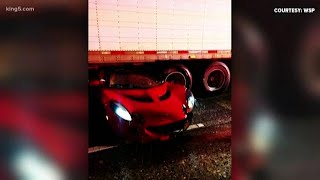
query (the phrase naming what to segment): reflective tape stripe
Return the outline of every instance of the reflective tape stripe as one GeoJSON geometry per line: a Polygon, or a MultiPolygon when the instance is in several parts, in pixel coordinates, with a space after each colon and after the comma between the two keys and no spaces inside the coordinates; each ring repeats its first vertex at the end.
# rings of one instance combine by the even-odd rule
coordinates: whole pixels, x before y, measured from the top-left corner
{"type": "Polygon", "coordinates": [[[144,51],[144,54],[157,54],[157,51],[144,51]]]}
{"type": "Polygon", "coordinates": [[[188,51],[178,51],[178,54],[188,54],[190,52],[188,51]]]}
{"type": "Polygon", "coordinates": [[[124,55],[126,51],[110,51],[110,54],[113,55],[124,55]]]}
{"type": "Polygon", "coordinates": [[[202,51],[188,51],[188,53],[193,54],[202,53],[202,51]]]}
{"type": "Polygon", "coordinates": [[[157,51],[157,54],[167,54],[169,52],[165,51],[157,51]]]}
{"type": "Polygon", "coordinates": [[[178,51],[89,51],[88,54],[91,55],[125,55],[144,54],[150,55],[155,54],[201,54],[199,53],[206,54],[222,54],[226,55],[227,54],[231,54],[231,50],[190,50],[192,51],[184,50],[180,50],[178,51]]]}
{"type": "Polygon", "coordinates": [[[208,50],[208,53],[217,53],[217,50],[208,50]]]}

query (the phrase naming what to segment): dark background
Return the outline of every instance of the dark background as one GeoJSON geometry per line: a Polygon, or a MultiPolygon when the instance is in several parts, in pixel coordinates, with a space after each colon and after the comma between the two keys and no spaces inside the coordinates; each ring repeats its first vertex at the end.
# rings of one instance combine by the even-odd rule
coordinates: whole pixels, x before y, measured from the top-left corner
{"type": "MultiPolygon", "coordinates": [[[[80,179],[87,179],[87,124],[88,120],[87,107],[87,29],[87,1],[66,1],[62,0],[54,1],[28,1],[14,0],[0,2],[0,20],[1,24],[0,33],[0,115],[0,136],[5,138],[1,138],[0,177],[16,176],[18,173],[11,164],[21,155],[27,154],[27,149],[32,149],[37,152],[36,156],[44,157],[61,171],[52,172],[65,178],[80,179]],[[15,7],[34,7],[34,12],[6,12],[6,6],[15,7]]],[[[30,170],[39,171],[38,176],[45,171],[33,166],[30,170]]],[[[47,176],[54,176],[47,172],[47,176]]]]}
{"type": "Polygon", "coordinates": [[[233,179],[242,179],[247,176],[256,179],[311,179],[319,176],[319,172],[315,165],[319,162],[319,146],[315,143],[318,133],[320,114],[319,66],[320,40],[319,1],[290,1],[286,0],[268,1],[256,1],[241,0],[233,2],[233,23],[232,46],[233,55],[232,64],[233,68],[232,113],[232,128],[233,160],[232,169],[233,179]],[[274,13],[274,8],[281,7],[311,7],[317,10],[312,14],[294,14],[274,13]]]}

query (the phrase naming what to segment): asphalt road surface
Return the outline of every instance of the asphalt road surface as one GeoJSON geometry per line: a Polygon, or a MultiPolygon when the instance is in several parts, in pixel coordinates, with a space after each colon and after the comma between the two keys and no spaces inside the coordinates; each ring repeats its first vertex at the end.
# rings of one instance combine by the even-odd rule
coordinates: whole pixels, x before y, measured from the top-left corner
{"type": "Polygon", "coordinates": [[[89,148],[89,179],[134,179],[165,179],[231,179],[231,93],[229,92],[215,97],[197,99],[197,106],[194,111],[193,125],[192,128],[183,134],[179,134],[168,141],[162,142],[156,142],[142,145],[138,144],[104,145],[89,148]]]}

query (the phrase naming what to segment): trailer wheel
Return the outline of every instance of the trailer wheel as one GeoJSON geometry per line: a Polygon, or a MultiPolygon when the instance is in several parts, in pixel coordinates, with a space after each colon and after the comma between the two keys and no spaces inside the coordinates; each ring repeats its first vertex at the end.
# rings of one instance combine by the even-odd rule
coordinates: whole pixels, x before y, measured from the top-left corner
{"type": "Polygon", "coordinates": [[[203,83],[204,87],[207,92],[213,92],[218,93],[222,92],[229,86],[230,82],[230,71],[228,67],[224,63],[220,62],[215,62],[210,65],[209,66],[206,70],[203,77],[203,83]]]}
{"type": "Polygon", "coordinates": [[[187,89],[191,89],[192,85],[192,76],[190,72],[187,67],[186,67],[182,65],[178,65],[171,67],[167,69],[164,71],[165,77],[165,81],[170,82],[175,82],[173,83],[184,85],[187,89]]]}

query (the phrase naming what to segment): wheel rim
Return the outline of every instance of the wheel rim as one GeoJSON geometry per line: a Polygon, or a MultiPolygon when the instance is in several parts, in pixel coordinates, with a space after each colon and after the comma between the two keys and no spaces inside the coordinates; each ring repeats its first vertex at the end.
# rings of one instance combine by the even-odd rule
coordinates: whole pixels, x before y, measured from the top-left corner
{"type": "Polygon", "coordinates": [[[171,72],[173,73],[168,74],[166,78],[165,79],[166,82],[171,82],[175,84],[180,84],[186,86],[186,77],[180,72],[171,72]]]}
{"type": "Polygon", "coordinates": [[[225,82],[225,76],[222,70],[217,69],[212,71],[206,76],[205,83],[205,85],[207,89],[207,90],[211,91],[215,91],[220,90],[223,86],[225,82]]]}

